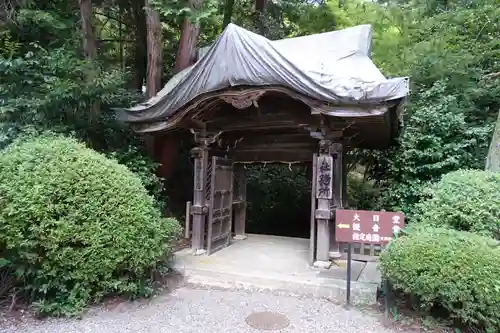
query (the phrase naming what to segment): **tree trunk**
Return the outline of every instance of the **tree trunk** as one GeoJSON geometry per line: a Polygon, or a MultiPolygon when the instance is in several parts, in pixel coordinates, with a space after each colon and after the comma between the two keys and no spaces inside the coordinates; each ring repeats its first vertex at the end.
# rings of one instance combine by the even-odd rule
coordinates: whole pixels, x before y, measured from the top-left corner
{"type": "Polygon", "coordinates": [[[128,26],[134,27],[134,29],[127,28],[128,36],[129,39],[134,40],[132,56],[126,57],[125,66],[131,69],[132,75],[127,85],[129,88],[141,91],[143,87],[146,76],[147,60],[147,33],[146,20],[144,8],[145,4],[144,0],[137,0],[132,3],[132,8],[126,11],[126,19],[128,23],[128,26]]]}
{"type": "MultiPolygon", "coordinates": [[[[196,47],[200,29],[198,23],[191,22],[187,16],[183,22],[177,55],[174,68],[174,73],[177,73],[192,65],[196,60],[196,47]]],[[[165,180],[171,175],[178,158],[178,150],[177,152],[178,141],[172,137],[164,137],[162,141],[163,150],[162,153],[162,171],[161,175],[165,180]]],[[[199,10],[202,0],[188,0],[189,7],[194,11],[199,10]]]]}
{"type": "Polygon", "coordinates": [[[226,2],[224,8],[223,24],[222,29],[224,30],[231,22],[233,12],[234,4],[234,0],[226,0],[226,2]]]}
{"type": "MultiPolygon", "coordinates": [[[[183,22],[179,44],[178,52],[176,58],[176,64],[175,62],[174,72],[177,73],[190,66],[195,62],[196,58],[196,51],[197,41],[199,34],[199,24],[191,22],[187,16],[183,22]]],[[[199,9],[201,5],[201,0],[189,0],[188,3],[190,8],[195,11],[199,9]]]]}
{"type": "Polygon", "coordinates": [[[265,0],[255,0],[255,9],[256,21],[258,29],[260,35],[265,36],[267,35],[267,31],[265,23],[265,15],[264,17],[265,11],[265,7],[266,3],[265,0]]]}
{"type": "Polygon", "coordinates": [[[162,67],[162,28],[159,13],[150,6],[152,6],[149,0],[146,6],[147,38],[147,50],[148,54],[147,69],[146,88],[147,96],[150,98],[156,95],[157,92],[161,89],[162,67]]]}
{"type": "MultiPolygon", "coordinates": [[[[83,38],[83,49],[85,57],[89,62],[94,62],[97,57],[97,41],[93,30],[92,17],[92,5],[91,0],[79,0],[80,11],[81,17],[81,30],[83,38]]],[[[92,122],[99,115],[100,111],[100,106],[99,102],[94,102],[91,107],[89,118],[92,122]]],[[[87,74],[87,79],[91,85],[96,76],[96,73],[94,69],[91,69],[87,74]]]]}
{"type": "MultiPolygon", "coordinates": [[[[146,14],[147,40],[147,60],[146,83],[146,94],[148,98],[154,97],[161,88],[162,68],[162,28],[159,14],[152,6],[151,0],[146,0],[146,4],[145,8],[146,14]]],[[[150,155],[157,159],[156,141],[154,135],[146,135],[145,138],[146,147],[150,155]]]]}
{"type": "Polygon", "coordinates": [[[499,112],[494,131],[487,156],[485,170],[495,172],[500,172],[500,112],[499,112]]]}
{"type": "Polygon", "coordinates": [[[92,7],[91,0],[79,0],[81,17],[81,27],[83,38],[83,48],[85,55],[86,59],[93,61],[97,56],[97,43],[95,35],[93,30],[92,19],[92,7]]]}

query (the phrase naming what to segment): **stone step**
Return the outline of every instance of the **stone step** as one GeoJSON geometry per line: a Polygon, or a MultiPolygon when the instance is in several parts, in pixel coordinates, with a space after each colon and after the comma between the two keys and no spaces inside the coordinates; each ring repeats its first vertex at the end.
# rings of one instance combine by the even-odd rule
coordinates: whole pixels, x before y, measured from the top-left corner
{"type": "MultiPolygon", "coordinates": [[[[253,272],[250,274],[226,271],[222,273],[220,271],[213,271],[209,269],[178,267],[175,269],[185,275],[187,286],[231,290],[264,291],[280,294],[299,295],[325,298],[336,303],[341,303],[345,302],[346,289],[346,281],[328,278],[312,280],[305,280],[298,277],[282,275],[272,275],[253,272]]],[[[373,283],[353,281],[351,283],[351,303],[355,305],[371,305],[376,304],[376,298],[378,285],[373,283]]]]}

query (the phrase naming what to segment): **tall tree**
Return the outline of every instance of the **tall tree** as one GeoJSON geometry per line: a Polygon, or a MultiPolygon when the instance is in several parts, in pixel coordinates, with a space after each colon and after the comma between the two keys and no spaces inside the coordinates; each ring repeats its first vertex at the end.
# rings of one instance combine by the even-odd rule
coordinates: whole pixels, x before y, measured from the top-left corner
{"type": "Polygon", "coordinates": [[[145,5],[145,0],[131,0],[130,5],[127,5],[124,16],[125,28],[128,33],[128,38],[132,43],[130,52],[130,56],[126,57],[125,65],[130,69],[133,75],[128,83],[129,87],[136,90],[141,91],[147,76],[147,33],[146,14],[144,9],[145,5]]]}
{"type": "Polygon", "coordinates": [[[224,9],[223,24],[222,29],[224,30],[231,22],[233,13],[234,5],[234,0],[226,0],[225,2],[224,9]]]}
{"type": "Polygon", "coordinates": [[[264,0],[255,0],[255,9],[256,21],[258,30],[261,35],[266,36],[267,28],[266,30],[265,19],[265,11],[266,1],[264,0]]]}
{"type": "Polygon", "coordinates": [[[490,144],[488,153],[486,159],[486,170],[494,172],[500,172],[500,112],[499,112],[495,128],[490,144]]]}
{"type": "Polygon", "coordinates": [[[94,61],[97,56],[97,43],[95,35],[93,30],[92,19],[92,5],[91,0],[79,0],[81,19],[81,29],[83,37],[83,48],[85,56],[88,60],[94,61]]]}
{"type": "MultiPolygon", "coordinates": [[[[86,59],[93,64],[97,57],[97,42],[95,34],[93,28],[93,21],[92,4],[91,0],[79,0],[80,11],[81,19],[81,30],[83,38],[83,49],[86,59]]],[[[90,119],[95,119],[98,115],[100,111],[100,106],[98,102],[92,104],[90,112],[90,119]]],[[[95,79],[96,75],[95,68],[91,68],[87,74],[88,81],[91,82],[95,79]]]]}
{"type": "MultiPolygon", "coordinates": [[[[200,30],[199,23],[197,22],[192,22],[192,19],[188,16],[186,16],[183,22],[177,55],[174,70],[176,74],[194,63],[196,58],[196,48],[200,30]]],[[[197,12],[200,8],[202,4],[202,0],[188,0],[189,7],[193,12],[197,12]]]]}
{"type": "Polygon", "coordinates": [[[148,52],[146,87],[147,96],[151,98],[161,89],[162,67],[162,28],[159,13],[153,8],[150,0],[147,0],[146,7],[147,37],[147,54],[148,52]]]}

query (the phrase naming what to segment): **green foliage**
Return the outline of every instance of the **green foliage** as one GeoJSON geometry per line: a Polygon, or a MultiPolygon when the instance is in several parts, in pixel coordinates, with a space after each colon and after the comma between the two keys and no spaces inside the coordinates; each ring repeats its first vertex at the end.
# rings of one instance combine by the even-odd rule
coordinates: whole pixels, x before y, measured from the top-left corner
{"type": "MultiPolygon", "coordinates": [[[[497,77],[488,74],[500,72],[500,8],[497,0],[419,0],[341,1],[337,0],[317,1],[313,4],[294,0],[267,2],[265,11],[261,16],[255,13],[253,0],[234,2],[232,22],[273,39],[305,35],[369,23],[373,26],[373,60],[387,76],[411,76],[412,94],[406,105],[403,130],[397,146],[387,151],[357,151],[356,155],[364,171],[363,177],[349,177],[349,192],[353,204],[360,208],[402,210],[411,218],[415,217],[417,204],[430,196],[429,203],[434,198],[429,190],[444,174],[461,169],[482,168],[494,122],[500,109],[500,85],[497,77]]],[[[94,31],[98,40],[98,60],[91,64],[83,60],[82,39],[76,28],[81,23],[78,2],[27,0],[12,17],[13,21],[0,26],[0,148],[6,145],[22,133],[39,133],[46,130],[73,135],[91,147],[117,160],[135,173],[150,193],[161,200],[161,179],[151,174],[156,165],[144,155],[142,142],[125,126],[115,121],[111,107],[128,106],[141,99],[134,90],[143,86],[146,70],[146,30],[143,7],[139,2],[93,1],[94,31]],[[90,111],[96,103],[101,107],[97,115],[90,111]]],[[[289,227],[290,222],[309,219],[309,180],[302,168],[294,168],[291,172],[286,167],[252,167],[249,171],[249,225],[289,227]]],[[[199,46],[211,44],[221,31],[226,2],[206,0],[195,10],[188,9],[186,2],[175,0],[155,0],[154,4],[161,14],[164,40],[163,57],[166,78],[170,75],[177,51],[181,21],[186,17],[201,24],[199,46]]],[[[169,188],[183,202],[191,196],[192,175],[183,171],[176,180],[179,184],[177,192],[171,181],[169,188]]],[[[477,208],[466,222],[478,227],[471,217],[481,215],[482,208],[477,208]]],[[[464,215],[468,211],[457,209],[464,215]]]]}
{"type": "Polygon", "coordinates": [[[104,70],[79,58],[71,48],[65,47],[53,49],[49,52],[34,43],[26,54],[19,54],[18,48],[7,32],[3,44],[9,46],[8,55],[0,56],[0,129],[0,148],[5,146],[21,134],[48,130],[64,133],[71,133],[83,140],[94,149],[110,154],[139,175],[147,189],[159,200],[164,200],[161,196],[162,181],[154,175],[156,165],[145,156],[142,142],[131,133],[130,129],[116,121],[112,107],[118,105],[128,105],[138,100],[137,94],[124,88],[126,73],[115,69],[104,70]],[[94,102],[100,105],[99,115],[88,114],[94,102]],[[91,69],[96,74],[92,81],[88,81],[87,74],[91,69]],[[14,58],[11,54],[18,54],[14,58]]]}
{"type": "Polygon", "coordinates": [[[370,151],[361,152],[365,157],[361,160],[368,172],[367,177],[381,188],[382,197],[370,206],[392,210],[402,210],[412,216],[416,204],[426,197],[422,191],[451,171],[467,168],[482,168],[494,122],[500,106],[500,85],[497,80],[485,80],[487,74],[500,71],[498,60],[500,49],[500,8],[495,0],[434,2],[416,0],[411,2],[391,1],[379,1],[383,6],[375,2],[357,1],[346,1],[341,7],[338,0],[329,0],[317,6],[303,6],[298,17],[290,16],[291,36],[323,32],[369,22],[373,28],[373,60],[387,76],[410,76],[412,94],[406,105],[403,130],[397,146],[385,153],[370,151]]]}
{"type": "Polygon", "coordinates": [[[177,221],[163,218],[138,177],[122,165],[90,149],[73,139],[50,135],[17,141],[5,149],[0,156],[0,248],[5,259],[22,279],[24,288],[28,291],[39,312],[60,315],[76,315],[86,305],[112,293],[123,294],[133,297],[151,294],[150,272],[170,254],[170,243],[180,230],[177,221]]]}
{"type": "Polygon", "coordinates": [[[128,169],[136,174],[141,180],[143,185],[156,200],[161,210],[165,204],[163,194],[163,179],[156,175],[154,172],[159,165],[149,158],[135,146],[129,146],[124,149],[111,152],[110,156],[116,159],[121,164],[125,165],[128,169]]]}
{"type": "Polygon", "coordinates": [[[416,222],[426,225],[450,227],[457,230],[468,231],[495,238],[500,239],[500,174],[476,170],[460,170],[445,175],[439,183],[431,188],[430,197],[417,206],[416,222]]]}
{"type": "Polygon", "coordinates": [[[86,75],[89,70],[93,70],[92,65],[80,59],[70,50],[66,48],[55,49],[50,52],[34,45],[33,49],[25,54],[12,58],[0,57],[0,75],[2,79],[0,83],[0,122],[5,127],[9,127],[11,133],[17,133],[27,128],[48,129],[66,132],[75,131],[84,139],[97,147],[107,146],[107,142],[97,141],[103,139],[102,131],[110,132],[112,113],[110,106],[131,102],[136,96],[123,88],[124,73],[115,70],[107,71],[96,71],[97,75],[92,82],[88,82],[86,75]],[[102,112],[96,117],[90,117],[89,112],[92,103],[100,102],[102,112]]]}
{"type": "Polygon", "coordinates": [[[426,91],[420,94],[419,100],[410,105],[413,112],[406,122],[404,131],[399,141],[399,145],[389,156],[386,162],[389,168],[388,172],[391,181],[383,198],[386,207],[395,210],[402,210],[409,214],[413,213],[414,205],[421,201],[425,193],[422,191],[432,183],[439,180],[443,174],[463,168],[480,168],[483,162],[480,156],[484,156],[488,143],[491,127],[490,123],[474,125],[466,121],[463,104],[459,100],[459,95],[446,95],[447,82],[438,81],[426,91]]]}
{"type": "Polygon", "coordinates": [[[455,2],[452,9],[428,12],[422,7],[403,7],[402,14],[410,24],[399,24],[406,34],[405,48],[401,49],[403,62],[394,60],[392,66],[400,69],[392,72],[411,76],[413,93],[406,109],[403,132],[398,145],[383,161],[384,169],[375,176],[379,180],[384,180],[387,189],[382,200],[382,206],[388,209],[402,209],[407,213],[413,213],[416,204],[423,199],[422,190],[440,179],[442,175],[458,169],[483,168],[490,138],[499,107],[499,82],[484,79],[486,74],[498,71],[498,63],[492,59],[498,59],[500,48],[498,33],[500,26],[500,8],[492,1],[475,1],[471,4],[463,5],[455,2]]]}
{"type": "Polygon", "coordinates": [[[310,182],[306,176],[304,168],[300,167],[291,167],[291,171],[287,165],[260,165],[256,166],[249,166],[247,170],[248,226],[249,232],[253,232],[270,234],[285,233],[289,236],[295,236],[304,237],[308,232],[309,228],[310,182]]]}
{"type": "Polygon", "coordinates": [[[348,175],[348,185],[347,190],[349,202],[349,206],[352,208],[367,210],[373,209],[376,202],[376,197],[380,195],[378,192],[378,188],[375,187],[372,182],[364,178],[362,174],[355,172],[350,172],[348,175]]]}
{"type": "Polygon", "coordinates": [[[470,233],[438,228],[414,228],[408,235],[397,239],[381,254],[380,263],[383,274],[390,280],[395,288],[411,296],[419,310],[431,314],[445,311],[450,318],[465,325],[474,327],[486,332],[498,332],[500,328],[500,283],[498,279],[500,275],[500,249],[497,243],[491,239],[470,233]]]}
{"type": "Polygon", "coordinates": [[[159,12],[167,21],[175,20],[186,17],[193,23],[204,23],[209,18],[213,17],[217,12],[217,2],[212,0],[201,1],[199,8],[194,9],[190,7],[186,1],[172,0],[153,0],[152,2],[153,8],[159,12]]]}

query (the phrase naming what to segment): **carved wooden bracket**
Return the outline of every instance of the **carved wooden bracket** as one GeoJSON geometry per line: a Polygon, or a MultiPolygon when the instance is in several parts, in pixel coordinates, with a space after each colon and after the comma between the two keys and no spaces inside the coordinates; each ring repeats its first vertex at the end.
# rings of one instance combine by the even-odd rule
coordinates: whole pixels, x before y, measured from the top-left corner
{"type": "Polygon", "coordinates": [[[266,92],[264,91],[249,91],[239,94],[236,92],[231,92],[231,94],[218,96],[219,98],[227,103],[240,110],[248,108],[253,105],[257,108],[258,106],[257,102],[260,97],[266,92]]]}
{"type": "Polygon", "coordinates": [[[209,133],[205,131],[197,131],[193,129],[190,129],[190,130],[194,137],[195,142],[199,143],[204,147],[206,147],[215,142],[216,142],[219,137],[223,132],[221,131],[217,133],[209,133]]]}

